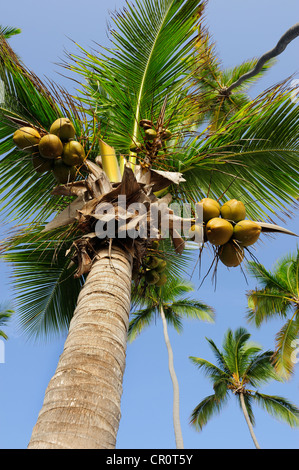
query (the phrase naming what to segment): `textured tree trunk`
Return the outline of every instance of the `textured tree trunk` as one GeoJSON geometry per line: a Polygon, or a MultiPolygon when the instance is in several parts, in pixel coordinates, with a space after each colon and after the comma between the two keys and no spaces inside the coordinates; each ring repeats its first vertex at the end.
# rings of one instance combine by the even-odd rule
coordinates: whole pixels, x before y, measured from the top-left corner
{"type": "Polygon", "coordinates": [[[118,247],[113,247],[110,256],[107,249],[100,250],[78,298],[77,306],[70,324],[69,333],[55,373],[46,390],[44,402],[30,440],[28,449],[110,449],[115,447],[120,418],[120,406],[123,376],[125,366],[127,335],[130,308],[132,256],[118,247]]]}
{"type": "Polygon", "coordinates": [[[260,447],[258,443],[255,435],[253,429],[253,427],[250,420],[245,403],[243,393],[240,393],[240,400],[243,413],[246,421],[252,438],[255,445],[256,449],[260,449],[260,447]]]}
{"type": "Polygon", "coordinates": [[[179,390],[179,386],[177,378],[174,367],[173,357],[173,353],[168,334],[167,328],[167,324],[164,312],[163,306],[161,304],[160,309],[160,314],[162,319],[164,336],[165,341],[168,353],[168,358],[169,370],[172,382],[173,388],[173,418],[176,447],[178,449],[183,449],[184,447],[182,434],[180,420],[180,411],[179,390]]]}

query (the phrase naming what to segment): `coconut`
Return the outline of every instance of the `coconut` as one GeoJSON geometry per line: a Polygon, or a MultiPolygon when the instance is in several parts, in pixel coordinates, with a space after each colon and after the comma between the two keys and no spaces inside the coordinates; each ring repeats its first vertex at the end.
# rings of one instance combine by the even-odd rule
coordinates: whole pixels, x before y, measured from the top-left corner
{"type": "Polygon", "coordinates": [[[167,280],[167,278],[166,274],[161,274],[159,280],[154,284],[158,287],[160,287],[166,284],[167,280]]]}
{"type": "Polygon", "coordinates": [[[165,140],[169,140],[172,136],[172,134],[170,130],[168,129],[164,129],[162,135],[162,139],[165,140]]]}
{"type": "Polygon", "coordinates": [[[130,151],[134,153],[136,152],[140,152],[141,150],[141,143],[139,142],[133,142],[130,146],[130,151]]]}
{"type": "Polygon", "coordinates": [[[153,240],[152,244],[152,248],[154,249],[158,249],[159,247],[159,240],[153,240]]]}
{"type": "Polygon", "coordinates": [[[244,249],[236,244],[232,242],[229,242],[220,247],[219,252],[219,258],[223,264],[229,267],[235,267],[239,265],[240,265],[244,258],[244,249]]]}
{"type": "Polygon", "coordinates": [[[208,222],[210,219],[221,216],[220,215],[220,204],[216,200],[209,198],[203,198],[200,202],[196,204],[196,212],[198,216],[198,217],[202,217],[204,222],[208,222]]]}
{"type": "Polygon", "coordinates": [[[191,240],[196,241],[200,244],[203,240],[203,228],[201,225],[195,224],[191,226],[191,227],[189,230],[188,235],[191,240]]]}
{"type": "Polygon", "coordinates": [[[222,205],[220,212],[221,212],[221,216],[225,219],[235,222],[238,222],[245,219],[246,214],[246,210],[244,205],[242,201],[239,201],[235,199],[231,199],[222,205]]]}
{"type": "Polygon", "coordinates": [[[52,160],[48,159],[45,159],[42,157],[37,153],[32,155],[32,165],[36,172],[40,173],[44,173],[52,170],[53,166],[52,164],[52,160]]]}
{"type": "Polygon", "coordinates": [[[42,157],[46,158],[53,159],[57,158],[61,156],[63,151],[63,145],[61,140],[56,135],[50,134],[48,134],[41,138],[41,139],[39,143],[39,151],[42,157]]]}
{"type": "Polygon", "coordinates": [[[235,225],[234,230],[233,238],[237,241],[239,245],[244,246],[249,246],[255,243],[258,239],[260,235],[261,231],[261,226],[257,223],[253,221],[249,220],[242,220],[235,225]]]}
{"type": "Polygon", "coordinates": [[[157,283],[160,279],[160,277],[158,273],[154,270],[151,270],[146,272],[145,277],[147,284],[153,285],[157,283]]]}
{"type": "Polygon", "coordinates": [[[20,149],[26,151],[32,151],[34,148],[39,142],[41,138],[39,132],[35,129],[31,127],[22,127],[16,131],[13,135],[13,141],[16,146],[20,149]]]}
{"type": "Polygon", "coordinates": [[[153,257],[149,257],[149,259],[147,261],[147,267],[153,269],[154,269],[158,266],[160,259],[154,256],[153,257]]]}
{"type": "Polygon", "coordinates": [[[167,262],[165,260],[161,259],[160,259],[158,264],[156,268],[155,269],[158,273],[162,273],[165,269],[167,265],[167,262]]]}
{"type": "Polygon", "coordinates": [[[145,132],[145,136],[146,140],[154,140],[156,138],[157,134],[157,132],[153,129],[146,129],[145,132]]]}
{"type": "Polygon", "coordinates": [[[54,121],[50,128],[50,134],[53,134],[57,136],[63,141],[68,141],[69,139],[73,139],[75,136],[75,129],[73,125],[69,119],[67,118],[58,118],[58,119],[54,121]]]}
{"type": "Polygon", "coordinates": [[[85,157],[85,152],[83,146],[78,142],[74,140],[69,142],[64,145],[63,150],[62,157],[63,161],[66,165],[73,166],[81,165],[84,161],[85,157]]]}
{"type": "Polygon", "coordinates": [[[65,164],[61,158],[60,158],[54,161],[54,163],[53,174],[58,183],[63,184],[65,184],[74,181],[76,177],[76,173],[77,173],[76,167],[71,167],[65,164]]]}
{"type": "Polygon", "coordinates": [[[233,234],[233,227],[231,223],[227,220],[216,217],[209,220],[206,226],[206,232],[207,238],[209,242],[215,245],[223,245],[229,241],[233,234]]]}
{"type": "Polygon", "coordinates": [[[145,129],[151,128],[153,125],[152,121],[151,121],[147,119],[141,119],[139,123],[141,127],[143,127],[145,129]]]}

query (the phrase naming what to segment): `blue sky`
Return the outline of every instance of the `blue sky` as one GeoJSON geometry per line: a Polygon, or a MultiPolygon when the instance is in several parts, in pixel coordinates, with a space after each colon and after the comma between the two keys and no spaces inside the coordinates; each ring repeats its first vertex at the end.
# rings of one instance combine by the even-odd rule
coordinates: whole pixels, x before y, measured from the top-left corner
{"type": "MultiPolygon", "coordinates": [[[[195,287],[194,296],[213,306],[216,311],[216,321],[214,325],[197,322],[184,322],[184,332],[180,335],[170,329],[169,333],[174,352],[175,367],[180,385],[182,430],[186,449],[237,448],[254,448],[243,415],[233,398],[220,415],[214,418],[199,435],[187,424],[193,408],[207,395],[213,393],[210,384],[188,359],[190,355],[214,360],[204,337],[210,337],[220,346],[227,328],[246,327],[252,335],[252,339],[260,343],[264,349],[273,349],[275,335],[282,325],[278,320],[267,323],[259,329],[247,324],[245,319],[246,303],[245,292],[255,286],[255,281],[249,278],[245,280],[239,269],[228,270],[220,266],[216,292],[209,278],[200,289],[197,272],[192,276],[195,287]]],[[[65,56],[65,50],[76,50],[72,40],[87,48],[95,44],[108,45],[107,31],[108,11],[121,7],[126,3],[119,0],[109,4],[103,1],[87,0],[83,2],[54,0],[45,5],[36,0],[26,0],[26,9],[22,0],[1,4],[1,24],[20,27],[23,33],[9,41],[27,66],[41,77],[49,77],[66,86],[73,86],[61,75],[57,65],[65,56]]],[[[172,425],[172,388],[168,370],[168,363],[161,322],[159,319],[128,347],[122,404],[122,415],[116,447],[124,449],[175,449],[172,425]]],[[[12,326],[6,329],[9,336],[5,349],[5,363],[0,365],[0,449],[19,449],[26,448],[43,401],[45,389],[54,372],[63,347],[65,336],[46,342],[33,343],[22,336],[12,326]]],[[[297,0],[253,0],[247,2],[236,0],[210,0],[206,15],[206,23],[216,43],[218,53],[224,67],[233,67],[250,58],[258,57],[273,47],[284,32],[299,20],[299,5],[297,0]]],[[[299,431],[280,423],[256,407],[256,436],[262,448],[299,448],[299,431]]],[[[252,97],[269,87],[293,74],[299,79],[299,38],[278,58],[276,65],[249,91],[252,97]]],[[[256,256],[268,269],[281,256],[296,249],[298,239],[281,235],[270,239],[265,237],[257,247],[256,256]]],[[[264,393],[282,395],[299,405],[299,365],[294,375],[287,384],[272,383],[262,389],[264,393]]],[[[0,294],[1,301],[10,300],[13,296],[9,268],[2,264],[0,268],[1,281],[0,294]]],[[[299,235],[298,210],[286,225],[299,235]]],[[[202,269],[207,269],[211,260],[207,254],[202,269]]],[[[5,235],[6,227],[2,226],[1,233],[5,235]]]]}

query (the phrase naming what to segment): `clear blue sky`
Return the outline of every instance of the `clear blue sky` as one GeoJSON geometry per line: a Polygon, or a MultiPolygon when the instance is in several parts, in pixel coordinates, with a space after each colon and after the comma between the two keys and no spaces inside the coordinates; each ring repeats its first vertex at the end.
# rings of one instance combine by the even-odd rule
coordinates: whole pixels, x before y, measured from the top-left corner
{"type": "MultiPolygon", "coordinates": [[[[265,350],[274,348],[274,336],[282,325],[280,321],[269,322],[258,330],[247,324],[245,318],[246,302],[245,291],[255,286],[255,281],[248,279],[248,285],[239,269],[228,271],[220,266],[216,293],[209,278],[198,291],[198,275],[194,275],[195,290],[194,295],[216,308],[216,321],[214,325],[186,321],[182,335],[170,330],[170,338],[173,346],[175,366],[180,385],[182,430],[186,449],[237,448],[254,448],[243,416],[233,398],[220,415],[214,418],[199,435],[187,424],[191,411],[205,396],[212,393],[210,383],[191,363],[187,356],[198,356],[214,360],[204,338],[211,337],[220,347],[225,331],[229,328],[246,327],[265,350]]],[[[11,40],[11,44],[27,65],[40,77],[47,76],[66,86],[70,86],[64,78],[58,75],[59,69],[55,64],[64,58],[64,50],[75,50],[72,39],[85,47],[93,47],[94,42],[108,46],[107,31],[108,11],[121,7],[126,3],[120,0],[109,3],[101,0],[69,1],[53,0],[49,3],[32,0],[17,0],[1,4],[1,24],[20,27],[23,33],[11,40]]],[[[159,319],[133,343],[128,345],[122,404],[122,415],[116,447],[124,449],[175,449],[172,425],[172,388],[168,370],[167,352],[164,342],[161,322],[159,319]]],[[[54,372],[63,347],[65,336],[46,343],[34,344],[19,334],[13,326],[7,329],[10,338],[6,344],[5,364],[0,364],[0,449],[19,449],[26,448],[43,401],[45,389],[54,372]]],[[[299,0],[253,0],[249,2],[237,0],[210,0],[205,20],[215,41],[224,67],[232,67],[247,59],[258,57],[273,47],[284,32],[299,20],[299,0]]],[[[299,448],[299,431],[278,422],[260,409],[256,408],[256,436],[262,448],[299,448]]],[[[299,78],[299,37],[278,59],[277,63],[258,84],[250,90],[251,97],[292,74],[299,78]]],[[[269,269],[278,257],[297,248],[297,238],[278,236],[272,239],[263,238],[263,242],[257,246],[256,256],[269,269]]],[[[265,393],[282,395],[299,405],[299,365],[295,374],[287,384],[273,383],[262,389],[265,393]]],[[[0,301],[11,300],[12,294],[9,268],[1,264],[0,301]]],[[[288,227],[299,234],[298,211],[287,223],[288,227]]],[[[203,264],[203,273],[211,261],[208,255],[203,264]]],[[[5,234],[6,227],[1,227],[1,233],[5,234]]]]}

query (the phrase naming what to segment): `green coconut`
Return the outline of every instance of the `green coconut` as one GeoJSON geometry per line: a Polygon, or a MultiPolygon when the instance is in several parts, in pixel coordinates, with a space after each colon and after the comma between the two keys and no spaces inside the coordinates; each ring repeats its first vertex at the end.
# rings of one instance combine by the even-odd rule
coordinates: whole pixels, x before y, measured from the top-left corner
{"type": "Polygon", "coordinates": [[[253,221],[249,220],[243,220],[235,224],[233,237],[237,241],[239,245],[244,246],[249,246],[254,244],[259,238],[261,231],[261,226],[257,223],[253,221]]]}
{"type": "Polygon", "coordinates": [[[220,247],[219,254],[219,258],[223,264],[227,266],[228,267],[234,267],[239,266],[242,262],[244,258],[244,249],[236,244],[232,242],[229,242],[224,245],[220,247]]]}
{"type": "Polygon", "coordinates": [[[13,141],[14,143],[18,148],[22,150],[31,152],[34,148],[34,146],[38,145],[39,142],[41,138],[41,136],[37,130],[31,127],[22,127],[16,131],[13,135],[13,141]]]}
{"type": "Polygon", "coordinates": [[[198,217],[202,217],[204,222],[208,222],[210,219],[221,216],[220,215],[220,204],[215,200],[211,198],[203,198],[200,202],[196,204],[196,212],[198,216],[198,217]]]}
{"type": "Polygon", "coordinates": [[[167,140],[171,139],[172,135],[171,131],[168,129],[164,129],[162,135],[162,140],[167,140]]]}
{"type": "Polygon", "coordinates": [[[160,287],[166,284],[167,280],[167,278],[166,274],[160,274],[160,276],[159,280],[154,284],[158,287],[160,287]]]}
{"type": "Polygon", "coordinates": [[[49,159],[45,159],[38,154],[33,154],[32,157],[32,163],[33,167],[37,173],[44,173],[52,170],[53,168],[53,161],[49,159]]]}
{"type": "Polygon", "coordinates": [[[145,138],[146,140],[150,140],[150,141],[155,139],[157,135],[157,132],[153,129],[150,128],[145,130],[145,138]]]}
{"type": "Polygon", "coordinates": [[[61,156],[63,151],[63,144],[59,137],[53,134],[48,134],[41,138],[41,139],[38,146],[40,155],[45,158],[53,159],[57,158],[61,156]]]}
{"type": "Polygon", "coordinates": [[[154,256],[153,257],[149,257],[149,258],[146,263],[148,268],[153,269],[155,269],[159,264],[160,259],[154,256]]]}
{"type": "Polygon", "coordinates": [[[159,240],[153,240],[152,244],[152,248],[154,249],[158,249],[159,247],[159,240]]]}
{"type": "Polygon", "coordinates": [[[227,220],[216,217],[209,220],[206,226],[206,235],[209,242],[215,245],[223,245],[229,241],[233,234],[233,227],[231,223],[227,220]]]}
{"type": "Polygon", "coordinates": [[[66,184],[75,180],[77,172],[77,171],[76,167],[72,167],[65,164],[61,158],[60,158],[54,161],[54,163],[53,174],[57,182],[61,184],[66,184]]]}
{"type": "Polygon", "coordinates": [[[245,219],[246,215],[246,210],[244,205],[243,202],[235,199],[231,199],[222,205],[220,212],[221,212],[221,216],[225,219],[235,222],[238,222],[245,219]]]}
{"type": "Polygon", "coordinates": [[[78,142],[74,140],[65,144],[63,148],[62,158],[64,163],[67,165],[72,166],[76,166],[80,165],[84,162],[85,156],[85,152],[83,146],[78,142]]]}
{"type": "Polygon", "coordinates": [[[160,259],[158,264],[156,268],[154,269],[159,273],[161,273],[166,269],[167,263],[165,260],[161,259],[160,259]]]}
{"type": "Polygon", "coordinates": [[[130,151],[134,153],[136,152],[140,152],[141,148],[141,143],[139,142],[132,142],[132,144],[130,146],[130,151]]]}
{"type": "Polygon", "coordinates": [[[74,138],[75,136],[75,129],[71,121],[67,118],[58,118],[58,119],[54,121],[50,128],[50,134],[56,135],[57,136],[63,141],[67,141],[74,138]]]}
{"type": "Polygon", "coordinates": [[[140,126],[144,128],[145,129],[152,128],[153,124],[151,120],[145,119],[143,119],[139,121],[140,126]]]}
{"type": "Polygon", "coordinates": [[[147,283],[148,284],[153,285],[157,283],[160,279],[160,277],[158,273],[154,270],[150,270],[145,273],[145,279],[147,283]]]}

